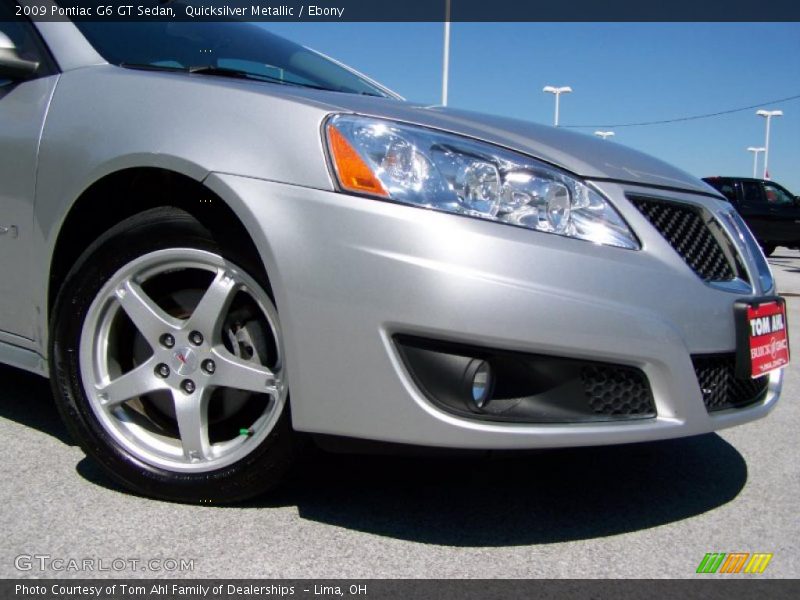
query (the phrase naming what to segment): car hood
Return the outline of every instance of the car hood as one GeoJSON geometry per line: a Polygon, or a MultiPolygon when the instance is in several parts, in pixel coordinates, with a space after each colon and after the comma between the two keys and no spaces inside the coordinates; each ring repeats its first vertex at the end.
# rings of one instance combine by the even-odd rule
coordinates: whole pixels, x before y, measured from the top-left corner
{"type": "Polygon", "coordinates": [[[545,161],[588,179],[608,179],[644,185],[656,185],[706,193],[714,192],[703,181],[679,169],[648,155],[613,142],[602,140],[596,137],[563,129],[520,120],[437,106],[427,106],[390,99],[308,90],[292,90],[291,94],[296,94],[316,104],[322,104],[333,112],[349,112],[407,122],[460,134],[508,148],[545,161]]]}

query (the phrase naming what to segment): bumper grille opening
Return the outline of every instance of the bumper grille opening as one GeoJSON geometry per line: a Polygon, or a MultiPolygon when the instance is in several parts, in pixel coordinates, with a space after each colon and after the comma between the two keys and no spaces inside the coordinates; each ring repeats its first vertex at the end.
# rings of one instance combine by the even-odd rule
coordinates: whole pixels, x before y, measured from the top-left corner
{"type": "Polygon", "coordinates": [[[585,393],[590,406],[595,413],[604,415],[647,416],[654,414],[653,400],[646,377],[640,370],[626,367],[593,365],[584,367],[581,372],[585,393]]]}
{"type": "Polygon", "coordinates": [[[697,379],[702,393],[705,406],[708,412],[714,412],[734,408],[740,408],[754,404],[762,400],[766,394],[770,377],[764,376],[757,379],[736,377],[735,353],[716,355],[697,355],[692,357],[697,379]]]}
{"type": "Polygon", "coordinates": [[[704,281],[730,281],[739,278],[747,280],[744,268],[726,236],[713,220],[707,223],[700,208],[682,203],[636,196],[627,197],[661,234],[692,270],[704,281]],[[713,231],[709,224],[716,225],[713,231]]]}
{"type": "Polygon", "coordinates": [[[656,409],[649,382],[643,370],[630,366],[508,351],[440,341],[406,335],[396,335],[394,339],[404,363],[418,388],[436,405],[450,413],[474,419],[526,423],[568,423],[633,420],[656,417],[656,409]],[[489,365],[491,376],[491,385],[479,404],[475,402],[475,364],[489,365]]]}

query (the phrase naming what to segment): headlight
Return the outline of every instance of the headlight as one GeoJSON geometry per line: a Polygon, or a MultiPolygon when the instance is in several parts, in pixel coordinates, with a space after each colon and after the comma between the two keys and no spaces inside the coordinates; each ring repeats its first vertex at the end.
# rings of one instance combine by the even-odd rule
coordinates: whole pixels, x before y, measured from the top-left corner
{"type": "Polygon", "coordinates": [[[422,207],[495,221],[618,247],[639,249],[638,241],[618,212],[596,191],[578,179],[542,162],[489,144],[429,129],[384,120],[348,115],[341,115],[330,118],[325,127],[328,148],[339,185],[347,191],[422,207]]]}

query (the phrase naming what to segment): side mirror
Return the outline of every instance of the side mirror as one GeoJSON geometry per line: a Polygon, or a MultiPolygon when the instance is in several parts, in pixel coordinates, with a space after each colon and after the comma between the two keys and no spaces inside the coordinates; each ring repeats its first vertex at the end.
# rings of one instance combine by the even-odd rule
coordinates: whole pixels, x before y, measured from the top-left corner
{"type": "Polygon", "coordinates": [[[795,196],[794,201],[795,206],[800,206],[800,196],[795,196]]]}
{"type": "Polygon", "coordinates": [[[18,54],[15,45],[8,36],[0,31],[0,78],[4,78],[14,80],[22,80],[27,78],[34,74],[39,68],[39,62],[35,61],[31,61],[21,58],[18,54]]]}

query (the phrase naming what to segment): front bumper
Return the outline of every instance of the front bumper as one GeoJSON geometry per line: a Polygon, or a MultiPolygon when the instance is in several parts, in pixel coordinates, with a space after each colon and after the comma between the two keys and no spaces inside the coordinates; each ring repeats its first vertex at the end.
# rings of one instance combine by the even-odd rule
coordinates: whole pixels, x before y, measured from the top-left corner
{"type": "MultiPolygon", "coordinates": [[[[439,447],[510,449],[596,445],[644,441],[699,434],[758,419],[773,409],[780,393],[782,372],[772,373],[765,399],[748,407],[709,414],[705,409],[690,355],[730,352],[735,348],[733,303],[749,294],[709,286],[696,276],[662,237],[624,197],[631,188],[608,183],[598,185],[622,213],[642,242],[642,251],[618,249],[503,225],[358,197],[223,174],[212,174],[205,183],[236,211],[251,234],[267,268],[281,320],[295,429],[302,431],[439,447]],[[398,333],[507,350],[627,365],[642,369],[651,384],[657,417],[625,422],[525,424],[480,421],[448,414],[429,401],[411,379],[391,338],[398,333]]],[[[708,196],[653,191],[656,195],[697,204],[716,214],[725,204],[708,196]]]]}

